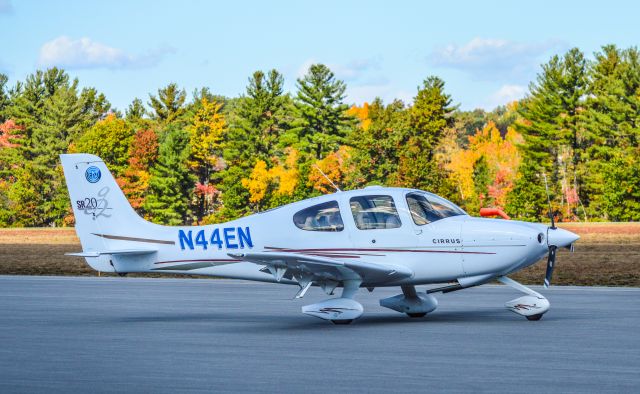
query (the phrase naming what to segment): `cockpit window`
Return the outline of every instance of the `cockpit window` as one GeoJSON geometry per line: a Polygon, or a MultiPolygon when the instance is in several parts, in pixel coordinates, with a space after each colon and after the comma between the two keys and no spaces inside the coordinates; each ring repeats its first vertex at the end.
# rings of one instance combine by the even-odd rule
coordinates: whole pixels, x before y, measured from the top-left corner
{"type": "Polygon", "coordinates": [[[430,194],[428,195],[420,193],[411,193],[406,196],[407,203],[414,223],[418,225],[423,225],[448,217],[460,215],[465,215],[464,211],[450,202],[440,197],[430,194]]]}
{"type": "Polygon", "coordinates": [[[365,196],[354,197],[350,199],[350,206],[357,228],[361,230],[378,229],[389,229],[401,227],[401,222],[393,200],[391,196],[383,195],[371,195],[365,196]]]}
{"type": "Polygon", "coordinates": [[[327,231],[331,232],[342,231],[344,228],[337,201],[330,201],[328,202],[312,206],[302,210],[296,213],[293,218],[294,223],[299,229],[310,231],[327,231]]]}

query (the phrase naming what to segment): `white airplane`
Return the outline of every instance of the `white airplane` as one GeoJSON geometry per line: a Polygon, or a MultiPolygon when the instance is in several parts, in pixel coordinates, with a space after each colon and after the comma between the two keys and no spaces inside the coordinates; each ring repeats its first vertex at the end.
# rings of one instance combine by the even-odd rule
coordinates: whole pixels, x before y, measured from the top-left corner
{"type": "Polygon", "coordinates": [[[497,280],[525,294],[505,304],[508,309],[531,320],[539,320],[550,307],[548,300],[539,293],[506,276],[533,264],[548,254],[545,288],[550,284],[557,247],[570,247],[579,237],[571,232],[551,226],[516,221],[471,217],[456,205],[436,195],[421,190],[372,186],[360,190],[342,191],[305,200],[221,224],[200,226],[162,226],[145,221],[132,208],[103,161],[99,157],[88,154],[63,154],[61,159],[76,221],[76,230],[84,252],[71,254],[84,257],[89,265],[97,271],[122,274],[151,272],[192,274],[278,283],[300,286],[295,298],[302,298],[311,286],[317,286],[332,296],[337,288],[342,287],[341,296],[302,307],[303,313],[340,324],[348,324],[363,314],[363,306],[353,299],[360,288],[400,286],[402,294],[380,300],[380,305],[414,317],[421,317],[435,310],[438,303],[433,293],[447,293],[497,280]],[[443,284],[420,293],[415,285],[443,284]]]}

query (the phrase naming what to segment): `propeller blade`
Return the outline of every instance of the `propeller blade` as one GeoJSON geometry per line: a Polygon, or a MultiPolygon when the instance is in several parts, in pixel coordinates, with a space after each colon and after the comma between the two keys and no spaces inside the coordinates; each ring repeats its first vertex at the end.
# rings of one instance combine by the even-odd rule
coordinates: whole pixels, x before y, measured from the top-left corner
{"type": "Polygon", "coordinates": [[[555,265],[556,254],[557,246],[551,245],[553,246],[549,246],[549,250],[547,266],[546,273],[544,281],[544,288],[548,288],[550,284],[553,272],[555,265]]]}

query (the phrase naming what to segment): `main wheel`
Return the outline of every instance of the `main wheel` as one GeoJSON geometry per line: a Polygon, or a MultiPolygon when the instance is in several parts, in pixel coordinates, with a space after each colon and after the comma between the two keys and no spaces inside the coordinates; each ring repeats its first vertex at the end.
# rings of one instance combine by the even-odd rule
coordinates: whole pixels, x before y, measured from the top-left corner
{"type": "Polygon", "coordinates": [[[333,324],[338,325],[347,325],[351,323],[352,323],[353,319],[344,319],[340,320],[331,320],[333,324]]]}
{"type": "Polygon", "coordinates": [[[427,313],[407,313],[408,316],[412,318],[420,318],[426,316],[427,313]]]}
{"type": "Polygon", "coordinates": [[[541,319],[543,315],[544,314],[538,314],[534,315],[526,316],[527,320],[532,321],[537,321],[541,319]]]}

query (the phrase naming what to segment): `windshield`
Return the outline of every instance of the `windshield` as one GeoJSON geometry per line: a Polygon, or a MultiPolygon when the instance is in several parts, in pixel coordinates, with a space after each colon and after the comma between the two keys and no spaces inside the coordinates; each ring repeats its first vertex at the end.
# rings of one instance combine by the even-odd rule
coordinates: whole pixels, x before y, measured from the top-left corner
{"type": "Polygon", "coordinates": [[[465,212],[454,204],[441,197],[428,193],[416,193],[411,193],[406,196],[407,203],[414,223],[418,225],[423,225],[442,219],[453,216],[466,215],[465,212]]]}

